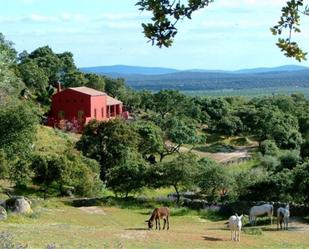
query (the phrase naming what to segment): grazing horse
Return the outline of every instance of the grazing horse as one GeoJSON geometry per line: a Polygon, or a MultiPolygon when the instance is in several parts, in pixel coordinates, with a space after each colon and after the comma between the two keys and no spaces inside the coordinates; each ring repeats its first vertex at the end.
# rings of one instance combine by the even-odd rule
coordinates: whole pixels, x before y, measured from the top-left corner
{"type": "Polygon", "coordinates": [[[266,214],[267,214],[268,217],[270,217],[270,221],[272,225],[273,208],[274,210],[273,205],[269,204],[265,204],[258,206],[254,206],[250,209],[249,216],[249,220],[251,225],[256,225],[256,217],[258,216],[262,216],[266,214]]]}
{"type": "Polygon", "coordinates": [[[240,241],[240,235],[242,226],[242,222],[241,220],[243,216],[244,215],[239,216],[236,214],[229,218],[229,227],[231,231],[231,240],[238,241],[240,241]]]}
{"type": "Polygon", "coordinates": [[[156,223],[156,230],[159,225],[159,230],[161,229],[160,224],[160,219],[162,219],[164,220],[164,224],[163,228],[164,230],[167,223],[167,231],[169,228],[169,212],[170,214],[169,208],[165,207],[158,207],[160,208],[155,208],[149,220],[146,220],[146,221],[148,224],[148,229],[151,230],[154,224],[154,220],[156,223]]]}
{"type": "Polygon", "coordinates": [[[287,231],[288,229],[288,225],[290,214],[289,208],[289,204],[287,204],[285,208],[281,207],[280,206],[277,210],[277,228],[279,231],[279,223],[280,225],[280,229],[286,229],[287,231]],[[282,227],[282,222],[283,224],[283,228],[282,227]]]}

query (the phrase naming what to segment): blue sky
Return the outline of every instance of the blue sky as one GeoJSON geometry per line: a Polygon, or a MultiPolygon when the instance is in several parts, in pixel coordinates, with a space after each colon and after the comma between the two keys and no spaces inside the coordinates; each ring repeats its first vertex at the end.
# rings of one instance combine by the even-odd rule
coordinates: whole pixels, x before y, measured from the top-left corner
{"type": "MultiPolygon", "coordinates": [[[[49,45],[55,52],[72,51],[76,62],[79,67],[86,66],[111,65],[118,64],[167,67],[182,69],[196,68],[205,69],[223,69],[228,70],[289,64],[295,64],[309,66],[309,61],[298,64],[295,60],[286,58],[275,45],[277,38],[271,35],[269,27],[276,23],[280,15],[281,6],[286,2],[282,0],[217,0],[207,8],[194,14],[192,20],[185,20],[178,25],[179,32],[172,47],[160,49],[147,42],[142,33],[141,22],[149,20],[149,13],[140,13],[135,5],[136,0],[0,0],[0,30],[8,39],[13,41],[18,51],[26,50],[30,52],[40,46],[49,45]]],[[[304,49],[309,52],[309,17],[303,17],[302,33],[294,37],[304,49]]]]}

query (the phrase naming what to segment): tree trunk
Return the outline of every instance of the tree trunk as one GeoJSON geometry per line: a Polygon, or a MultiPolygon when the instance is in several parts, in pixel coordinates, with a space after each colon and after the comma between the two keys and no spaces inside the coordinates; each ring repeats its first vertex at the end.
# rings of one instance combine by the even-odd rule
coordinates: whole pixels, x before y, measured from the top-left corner
{"type": "Polygon", "coordinates": [[[178,190],[177,185],[173,185],[174,188],[176,192],[176,196],[177,200],[176,198],[176,203],[178,206],[180,199],[180,194],[178,190]]]}

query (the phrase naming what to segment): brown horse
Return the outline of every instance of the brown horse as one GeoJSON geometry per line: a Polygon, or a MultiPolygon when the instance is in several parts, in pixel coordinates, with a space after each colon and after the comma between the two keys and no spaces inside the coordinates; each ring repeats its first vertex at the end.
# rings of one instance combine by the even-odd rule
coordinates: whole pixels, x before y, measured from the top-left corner
{"type": "Polygon", "coordinates": [[[165,207],[158,207],[160,208],[155,208],[149,220],[146,220],[146,221],[148,224],[148,229],[151,230],[154,224],[154,220],[156,223],[156,230],[159,225],[159,230],[161,229],[160,226],[160,219],[162,219],[164,220],[164,224],[163,229],[164,230],[167,223],[167,231],[169,228],[169,212],[170,214],[169,208],[165,207]]]}

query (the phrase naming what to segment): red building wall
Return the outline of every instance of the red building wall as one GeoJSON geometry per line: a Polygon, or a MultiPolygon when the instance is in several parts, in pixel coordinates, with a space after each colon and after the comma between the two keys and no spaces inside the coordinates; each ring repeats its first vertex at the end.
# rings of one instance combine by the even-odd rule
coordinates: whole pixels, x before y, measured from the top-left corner
{"type": "Polygon", "coordinates": [[[90,120],[95,119],[99,121],[103,121],[111,119],[117,116],[122,116],[122,103],[117,100],[113,99],[104,93],[102,91],[102,95],[96,95],[95,96],[96,92],[88,94],[94,89],[82,89],[86,92],[81,92],[81,89],[77,90],[72,89],[68,88],[53,95],[52,98],[52,104],[50,113],[48,119],[47,124],[51,126],[56,126],[60,128],[66,128],[62,126],[62,122],[64,126],[71,123],[75,130],[82,131],[83,128],[90,120]],[[113,115],[108,111],[113,110],[113,115]]]}

